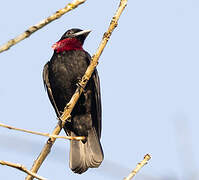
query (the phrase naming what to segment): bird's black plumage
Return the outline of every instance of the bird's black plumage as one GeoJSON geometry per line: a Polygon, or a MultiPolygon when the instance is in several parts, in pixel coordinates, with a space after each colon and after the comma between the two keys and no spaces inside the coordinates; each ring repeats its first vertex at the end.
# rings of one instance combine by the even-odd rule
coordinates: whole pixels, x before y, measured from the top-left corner
{"type": "MultiPolygon", "coordinates": [[[[80,141],[71,140],[70,157],[70,168],[75,172],[80,174],[84,172],[89,168],[98,167],[101,163],[103,159],[103,153],[102,148],[100,143],[101,131],[101,108],[100,85],[97,70],[95,70],[86,87],[84,91],[80,97],[71,114],[71,122],[66,122],[64,129],[67,134],[71,136],[85,136],[87,140],[80,141]]],[[[64,108],[71,98],[75,91],[77,87],[78,82],[84,74],[89,64],[91,59],[89,54],[81,48],[88,33],[89,32],[81,34],[82,30],[78,29],[71,29],[66,32],[55,47],[55,51],[50,61],[44,66],[43,75],[44,84],[45,84],[49,98],[55,110],[57,116],[59,117],[64,110],[64,108]]]]}

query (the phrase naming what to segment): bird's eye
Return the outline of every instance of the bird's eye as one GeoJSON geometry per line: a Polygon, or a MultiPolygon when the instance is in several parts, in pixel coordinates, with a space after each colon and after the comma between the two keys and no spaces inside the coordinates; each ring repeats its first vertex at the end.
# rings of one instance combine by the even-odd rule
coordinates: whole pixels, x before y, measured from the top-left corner
{"type": "Polygon", "coordinates": [[[69,32],[66,34],[71,35],[74,33],[72,31],[67,31],[69,32]]]}

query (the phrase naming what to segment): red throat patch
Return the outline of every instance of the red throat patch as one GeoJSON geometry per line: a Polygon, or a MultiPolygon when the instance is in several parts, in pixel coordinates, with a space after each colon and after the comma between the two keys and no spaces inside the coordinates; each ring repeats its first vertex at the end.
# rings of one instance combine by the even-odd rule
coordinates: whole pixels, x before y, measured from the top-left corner
{"type": "Polygon", "coordinates": [[[83,50],[81,42],[78,39],[74,38],[67,38],[62,40],[61,40],[55,43],[55,45],[54,43],[52,47],[57,53],[65,51],[76,50],[83,50]]]}

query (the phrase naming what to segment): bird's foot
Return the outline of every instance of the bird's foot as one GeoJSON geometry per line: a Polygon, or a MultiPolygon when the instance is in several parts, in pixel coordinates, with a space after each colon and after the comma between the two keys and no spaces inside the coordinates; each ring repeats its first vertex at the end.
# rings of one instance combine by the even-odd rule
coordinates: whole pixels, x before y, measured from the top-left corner
{"type": "Polygon", "coordinates": [[[83,86],[81,85],[80,80],[77,84],[76,82],[76,86],[79,87],[79,90],[82,89],[84,93],[85,91],[85,90],[83,86]]]}

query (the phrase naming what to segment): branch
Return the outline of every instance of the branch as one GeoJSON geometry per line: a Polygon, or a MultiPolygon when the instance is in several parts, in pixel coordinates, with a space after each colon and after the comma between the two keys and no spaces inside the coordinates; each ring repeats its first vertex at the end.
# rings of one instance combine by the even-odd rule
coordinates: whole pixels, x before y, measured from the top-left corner
{"type": "Polygon", "coordinates": [[[57,138],[72,140],[84,140],[85,138],[86,137],[80,136],[73,137],[69,136],[60,136],[47,133],[44,133],[32,131],[23,129],[17,128],[10,126],[0,123],[0,127],[4,127],[9,129],[14,130],[20,131],[33,134],[42,136],[57,138]]]}
{"type": "Polygon", "coordinates": [[[38,30],[42,28],[53,21],[59,18],[66,13],[74,9],[78,6],[86,1],[87,0],[74,0],[72,3],[68,3],[65,7],[59,10],[55,13],[47,18],[32,26],[23,33],[19,35],[13,39],[10,40],[6,43],[1,46],[0,47],[0,53],[7,50],[12,46],[23,40],[31,35],[38,30]]]}
{"type": "Polygon", "coordinates": [[[125,180],[131,180],[138,172],[143,166],[147,164],[147,163],[151,158],[152,157],[148,154],[147,153],[144,157],[144,158],[141,162],[137,164],[136,168],[128,175],[129,176],[123,179],[125,180]]]}
{"type": "Polygon", "coordinates": [[[15,168],[28,174],[35,178],[37,178],[39,180],[47,180],[47,179],[40,176],[35,173],[28,170],[27,168],[20,164],[17,164],[5,161],[0,161],[0,164],[3,165],[9,166],[15,168]]]}
{"type": "Polygon", "coordinates": [[[69,102],[66,106],[62,115],[61,118],[62,121],[66,121],[69,117],[70,119],[70,114],[72,111],[77,101],[90,78],[98,63],[98,60],[104,49],[114,29],[116,28],[118,20],[119,20],[120,16],[127,4],[127,0],[121,0],[120,3],[118,10],[117,10],[115,15],[112,19],[109,27],[107,31],[108,32],[105,32],[102,40],[96,52],[93,56],[91,62],[86,71],[80,83],[79,82],[80,86],[76,91],[75,94],[74,94],[69,102]]]}
{"type": "MultiPolygon", "coordinates": [[[[70,113],[71,113],[83,90],[96,67],[98,63],[98,60],[106,45],[113,31],[117,25],[118,19],[119,21],[120,16],[127,4],[127,0],[121,0],[118,8],[116,12],[116,13],[112,19],[109,27],[107,31],[104,35],[102,40],[96,52],[93,56],[91,62],[86,71],[85,74],[82,78],[80,85],[76,90],[74,94],[69,102],[66,106],[62,115],[60,118],[60,120],[54,129],[52,134],[54,135],[58,135],[68,118],[70,118],[70,113]]],[[[45,159],[49,153],[56,139],[54,138],[49,138],[47,142],[43,148],[40,154],[33,164],[31,171],[33,172],[37,172],[40,167],[45,159]]],[[[30,180],[34,179],[30,176],[27,176],[25,180],[30,180]]]]}

